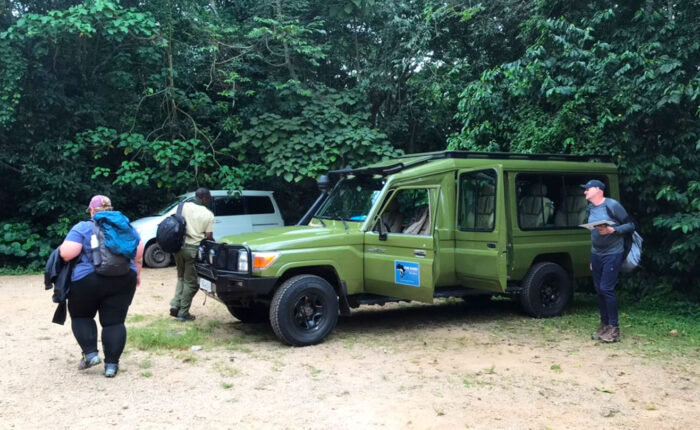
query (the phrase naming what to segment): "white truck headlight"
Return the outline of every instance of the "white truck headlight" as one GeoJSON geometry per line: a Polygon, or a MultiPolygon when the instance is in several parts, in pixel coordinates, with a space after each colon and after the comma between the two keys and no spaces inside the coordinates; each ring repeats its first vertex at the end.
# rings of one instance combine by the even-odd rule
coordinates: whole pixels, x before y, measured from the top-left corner
{"type": "Polygon", "coordinates": [[[249,270],[249,265],[248,254],[245,250],[241,250],[238,254],[238,271],[243,272],[248,272],[249,270]]]}

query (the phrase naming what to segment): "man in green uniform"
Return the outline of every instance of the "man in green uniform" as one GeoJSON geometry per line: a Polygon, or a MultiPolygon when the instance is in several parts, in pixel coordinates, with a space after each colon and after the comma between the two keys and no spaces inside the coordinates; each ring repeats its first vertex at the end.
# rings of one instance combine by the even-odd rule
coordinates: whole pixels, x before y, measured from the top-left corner
{"type": "Polygon", "coordinates": [[[182,215],[186,222],[185,244],[175,255],[178,279],[175,294],[170,303],[170,315],[182,322],[195,320],[195,317],[189,311],[193,298],[198,291],[197,276],[194,263],[199,244],[204,239],[213,240],[214,214],[207,208],[211,202],[211,192],[206,188],[198,188],[195,193],[195,202],[188,202],[183,205],[182,215]]]}

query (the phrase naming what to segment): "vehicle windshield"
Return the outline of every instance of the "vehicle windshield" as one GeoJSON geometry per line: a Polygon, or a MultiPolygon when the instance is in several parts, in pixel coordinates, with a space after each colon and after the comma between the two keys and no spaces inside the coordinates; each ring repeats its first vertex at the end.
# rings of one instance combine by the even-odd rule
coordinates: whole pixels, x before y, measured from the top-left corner
{"type": "Polygon", "coordinates": [[[376,179],[363,176],[344,179],[335,187],[326,201],[315,215],[316,218],[327,219],[336,219],[359,222],[364,221],[383,187],[384,183],[384,179],[376,179]]]}
{"type": "Polygon", "coordinates": [[[181,197],[175,201],[171,203],[170,203],[165,207],[155,213],[159,216],[161,216],[167,214],[167,213],[185,199],[181,197]]]}

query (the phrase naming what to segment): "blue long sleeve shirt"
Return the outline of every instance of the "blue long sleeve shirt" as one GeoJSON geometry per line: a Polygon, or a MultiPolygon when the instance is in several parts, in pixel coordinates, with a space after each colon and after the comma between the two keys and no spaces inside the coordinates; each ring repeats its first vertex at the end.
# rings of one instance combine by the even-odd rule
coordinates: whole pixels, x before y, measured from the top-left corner
{"type": "Polygon", "coordinates": [[[591,232],[592,253],[598,255],[610,255],[624,252],[624,235],[633,232],[635,228],[634,223],[628,221],[628,215],[622,204],[611,198],[607,198],[598,206],[589,203],[588,207],[589,213],[588,222],[607,220],[615,222],[611,227],[615,230],[615,233],[607,235],[600,235],[595,228],[591,232]]]}

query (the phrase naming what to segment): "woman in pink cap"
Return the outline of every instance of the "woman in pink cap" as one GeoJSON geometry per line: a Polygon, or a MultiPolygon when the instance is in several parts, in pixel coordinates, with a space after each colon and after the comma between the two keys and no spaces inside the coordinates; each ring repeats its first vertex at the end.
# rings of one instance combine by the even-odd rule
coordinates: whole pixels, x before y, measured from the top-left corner
{"type": "Polygon", "coordinates": [[[111,200],[104,195],[95,195],[91,200],[87,210],[91,215],[91,220],[79,222],[71,228],[60,248],[60,257],[67,262],[75,259],[67,301],[72,323],[72,331],[82,350],[82,356],[78,368],[84,370],[101,362],[97,346],[97,326],[94,318],[98,312],[102,331],[101,335],[105,361],[105,377],[114,377],[118,371],[118,363],[126,342],[126,328],[124,322],[138,284],[143,255],[143,246],[137,233],[131,226],[128,219],[121,212],[113,211],[111,200]],[[107,275],[96,273],[96,259],[104,248],[104,244],[116,255],[121,255],[123,269],[118,272],[107,275]],[[116,242],[119,247],[118,253],[112,248],[116,242]],[[104,241],[101,249],[99,240],[104,241]]]}

